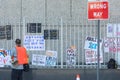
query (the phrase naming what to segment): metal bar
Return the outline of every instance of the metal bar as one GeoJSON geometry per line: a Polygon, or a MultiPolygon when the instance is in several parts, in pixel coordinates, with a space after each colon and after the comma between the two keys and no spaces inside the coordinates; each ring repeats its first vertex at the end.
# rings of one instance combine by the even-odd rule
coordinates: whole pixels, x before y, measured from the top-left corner
{"type": "Polygon", "coordinates": [[[99,58],[100,52],[99,54],[100,49],[99,51],[100,45],[100,20],[98,20],[98,26],[97,30],[98,34],[97,32],[98,36],[97,45],[98,43],[97,50],[97,80],[99,80],[99,65],[100,61],[99,63],[99,58]]]}
{"type": "Polygon", "coordinates": [[[61,17],[61,68],[63,68],[63,22],[61,17]]]}

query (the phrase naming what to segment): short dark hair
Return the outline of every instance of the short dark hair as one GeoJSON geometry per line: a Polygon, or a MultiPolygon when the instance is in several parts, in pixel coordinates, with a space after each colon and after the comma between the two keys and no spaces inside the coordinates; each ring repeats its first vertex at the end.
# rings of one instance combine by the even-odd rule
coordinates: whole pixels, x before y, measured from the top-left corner
{"type": "Polygon", "coordinates": [[[17,44],[21,44],[21,40],[20,39],[16,39],[15,42],[17,44]]]}

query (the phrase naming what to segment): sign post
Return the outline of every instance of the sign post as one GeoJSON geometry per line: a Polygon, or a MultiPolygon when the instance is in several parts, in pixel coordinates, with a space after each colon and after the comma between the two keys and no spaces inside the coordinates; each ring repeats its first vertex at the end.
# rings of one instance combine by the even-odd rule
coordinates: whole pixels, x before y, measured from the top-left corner
{"type": "Polygon", "coordinates": [[[98,26],[97,30],[98,34],[97,32],[98,37],[96,38],[98,38],[97,43],[98,44],[97,49],[97,80],[99,80],[99,67],[100,61],[99,63],[100,52],[100,48],[99,50],[100,46],[100,20],[108,19],[108,2],[106,1],[89,1],[88,4],[88,20],[98,20],[98,26]]]}
{"type": "Polygon", "coordinates": [[[99,50],[100,46],[100,20],[98,20],[98,26],[97,30],[98,34],[97,32],[98,36],[97,45],[98,43],[97,50],[97,80],[99,80],[99,68],[100,60],[99,62],[100,54],[100,48],[99,50]]]}

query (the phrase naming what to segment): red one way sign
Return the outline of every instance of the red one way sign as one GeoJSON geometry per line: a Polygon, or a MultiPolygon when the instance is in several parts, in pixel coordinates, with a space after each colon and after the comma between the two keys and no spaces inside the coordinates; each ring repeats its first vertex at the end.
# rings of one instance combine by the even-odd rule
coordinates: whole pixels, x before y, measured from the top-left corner
{"type": "Polygon", "coordinates": [[[97,19],[95,20],[100,19],[108,19],[108,2],[107,1],[101,2],[102,1],[97,1],[95,2],[88,2],[88,19],[92,19],[94,20],[97,19]]]}

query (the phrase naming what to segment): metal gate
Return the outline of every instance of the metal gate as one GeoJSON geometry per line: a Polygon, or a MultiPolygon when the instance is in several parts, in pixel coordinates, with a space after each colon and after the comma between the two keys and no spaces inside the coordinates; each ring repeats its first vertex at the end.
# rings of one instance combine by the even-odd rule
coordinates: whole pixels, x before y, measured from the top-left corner
{"type": "MultiPolygon", "coordinates": [[[[27,50],[30,57],[30,63],[32,68],[82,68],[86,69],[89,68],[94,69],[92,68],[97,68],[97,64],[96,59],[97,61],[96,55],[97,57],[97,52],[89,47],[88,48],[88,43],[91,42],[96,44],[98,34],[97,32],[97,28],[98,26],[97,21],[89,21],[86,19],[82,17],[83,18],[75,18],[71,20],[65,20],[62,18],[52,19],[55,21],[51,23],[51,21],[49,18],[47,23],[40,23],[39,20],[35,21],[34,19],[33,21],[24,18],[21,22],[13,19],[11,20],[1,20],[0,25],[0,41],[1,43],[0,48],[3,49],[7,50],[11,50],[12,47],[14,47],[14,42],[16,38],[18,38],[22,39],[24,47],[25,46],[27,46],[27,50]],[[48,51],[52,51],[57,53],[56,54],[55,63],[53,60],[54,65],[50,65],[46,66],[35,64],[37,65],[32,65],[33,55],[33,54],[46,55],[47,50],[48,51]],[[27,36],[31,37],[29,36],[35,37],[36,35],[40,35],[44,40],[42,44],[35,44],[39,46],[39,49],[34,48],[37,46],[32,46],[32,43],[29,42],[31,41],[26,41],[31,44],[31,45],[27,45],[27,43],[25,43],[25,39],[27,36]],[[40,47],[44,47],[45,48],[40,48],[40,47]]],[[[102,53],[101,57],[102,59],[100,64],[100,68],[107,68],[107,62],[108,62],[110,58],[114,58],[119,64],[119,58],[118,60],[119,52],[119,45],[118,45],[109,44],[112,43],[118,44],[119,42],[119,17],[114,17],[107,20],[101,20],[100,23],[100,30],[101,48],[101,53],[102,53]],[[108,23],[113,26],[117,26],[118,31],[118,36],[114,35],[114,33],[110,33],[113,34],[112,36],[108,37],[108,31],[107,33],[108,28],[107,26],[108,23]],[[106,43],[115,47],[116,51],[112,51],[108,50],[108,51],[109,52],[105,51],[105,45],[107,45],[103,42],[107,42],[109,43],[106,43]],[[108,41],[110,40],[114,40],[114,41],[109,42],[108,41]]],[[[95,48],[95,44],[91,47],[95,48]]],[[[53,56],[50,54],[48,54],[48,56],[53,56]]],[[[107,49],[109,49],[108,46],[107,49]]]]}

